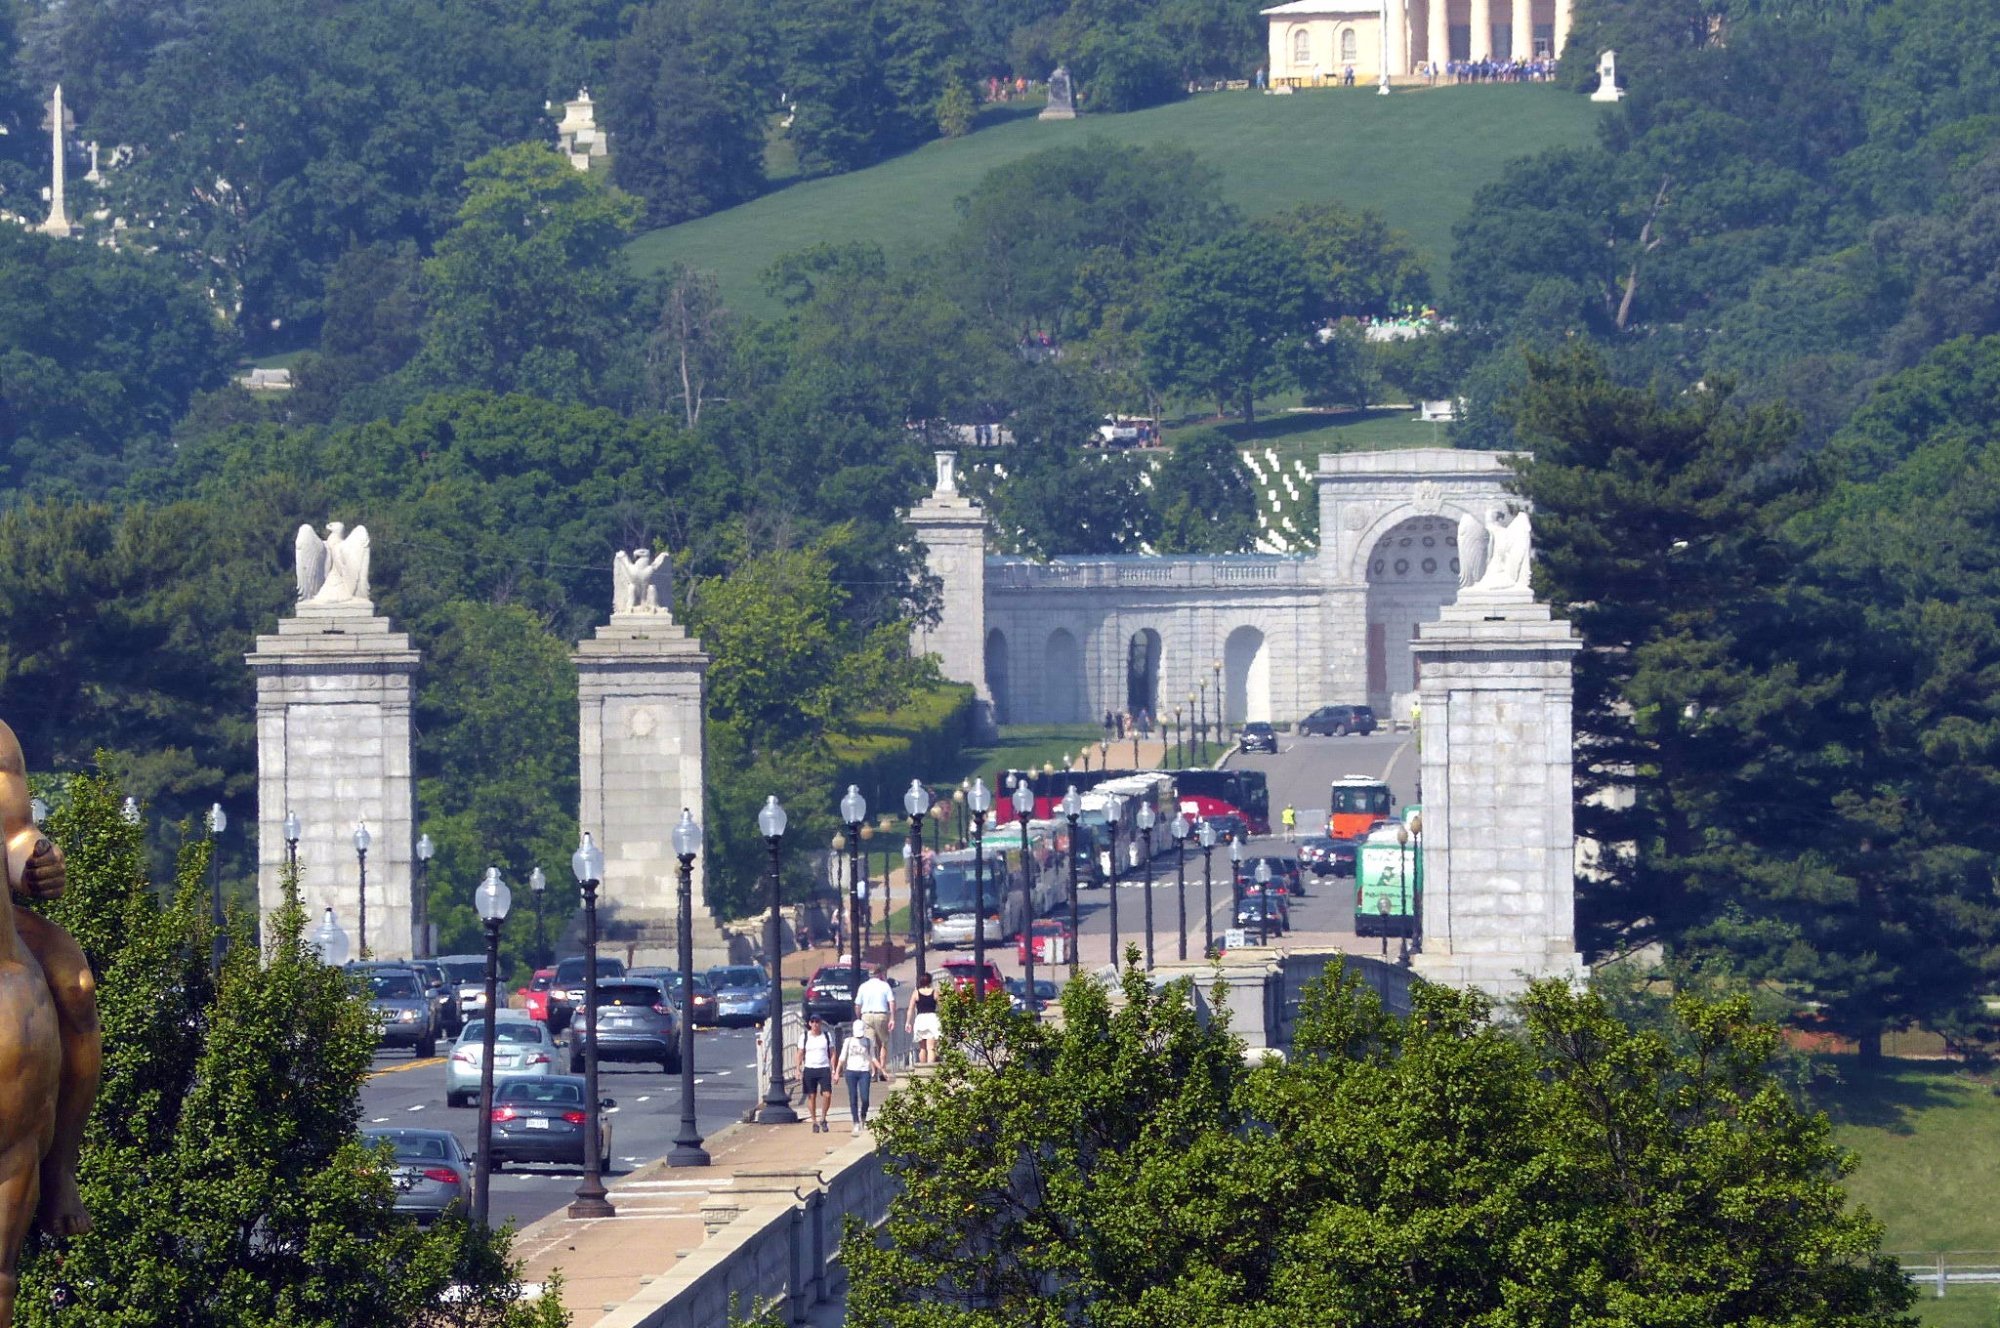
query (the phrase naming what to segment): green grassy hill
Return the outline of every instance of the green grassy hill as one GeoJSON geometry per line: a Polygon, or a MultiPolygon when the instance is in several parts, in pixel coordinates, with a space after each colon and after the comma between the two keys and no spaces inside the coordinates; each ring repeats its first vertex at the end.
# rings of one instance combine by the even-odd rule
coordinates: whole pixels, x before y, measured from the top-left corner
{"type": "Polygon", "coordinates": [[[1498,177],[1508,160],[1549,148],[1590,142],[1600,110],[1582,97],[1544,86],[1491,85],[1411,91],[1383,99],[1364,89],[1330,89],[1284,97],[1241,92],[1210,94],[1144,112],[1046,123],[1030,118],[1011,120],[958,140],[937,142],[865,171],[797,183],[737,208],[637,237],[628,250],[638,270],[650,273],[678,260],[716,275],[731,306],[753,313],[771,309],[756,279],[775,258],[820,242],[875,241],[894,255],[931,242],[955,223],[954,203],[992,168],[1042,149],[1092,136],[1133,144],[1173,143],[1188,148],[1221,170],[1228,199],[1245,214],[1256,215],[1323,198],[1377,210],[1414,237],[1441,286],[1453,229],[1476,189],[1498,177]]]}

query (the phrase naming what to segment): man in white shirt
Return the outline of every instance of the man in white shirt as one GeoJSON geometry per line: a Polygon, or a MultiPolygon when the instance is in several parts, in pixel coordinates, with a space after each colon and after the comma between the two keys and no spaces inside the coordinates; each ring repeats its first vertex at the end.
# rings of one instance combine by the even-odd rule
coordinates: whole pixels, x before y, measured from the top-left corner
{"type": "Polygon", "coordinates": [[[890,1028],[893,1018],[894,995],[892,987],[886,979],[886,969],[878,967],[856,992],[855,1005],[860,1021],[872,1039],[878,1052],[886,1058],[890,1028]]]}

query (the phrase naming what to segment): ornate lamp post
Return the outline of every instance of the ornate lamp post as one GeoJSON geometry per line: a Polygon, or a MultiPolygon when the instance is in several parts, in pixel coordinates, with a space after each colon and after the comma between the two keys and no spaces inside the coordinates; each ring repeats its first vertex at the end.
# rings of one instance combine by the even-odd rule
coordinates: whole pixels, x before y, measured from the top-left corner
{"type": "Polygon", "coordinates": [[[1036,800],[1030,781],[1025,777],[1016,781],[1011,796],[1011,806],[1020,830],[1023,849],[1022,856],[1025,873],[1023,883],[1024,900],[1023,919],[1025,954],[1024,968],[1028,1011],[1031,1017],[1039,1019],[1034,981],[1036,940],[1033,931],[1036,913],[1033,905],[1036,867],[1033,855],[1029,848],[1028,831],[1036,800]]]}
{"type": "Polygon", "coordinates": [[[1077,839],[1081,810],[1081,797],[1075,785],[1069,784],[1061,803],[1061,810],[1070,827],[1069,855],[1069,913],[1070,917],[1069,962],[1070,975],[1073,980],[1077,975],[1079,962],[1080,932],[1078,889],[1078,850],[1077,839]]]}
{"type": "Polygon", "coordinates": [[[1269,896],[1272,877],[1268,862],[1259,859],[1253,873],[1253,879],[1259,887],[1259,946],[1269,945],[1269,896]]]}
{"type": "Polygon", "coordinates": [[[501,927],[511,905],[511,891],[503,881],[497,866],[490,866],[475,893],[475,907],[483,926],[486,944],[484,973],[485,993],[473,1206],[473,1222],[482,1229],[488,1226],[493,1114],[493,1091],[498,989],[498,954],[501,927]]]}
{"type": "MultiPolygon", "coordinates": [[[[1409,932],[1409,948],[1412,953],[1422,953],[1422,915],[1423,901],[1421,889],[1412,884],[1410,888],[1410,899],[1406,910],[1410,915],[1409,932]]],[[[1412,850],[1415,866],[1422,867],[1422,814],[1419,810],[1411,816],[1407,827],[1412,840],[1412,850]]]]}
{"type": "Polygon", "coordinates": [[[673,850],[679,863],[678,902],[679,911],[678,942],[682,1004],[679,1032],[682,1105],[680,1131],[668,1160],[671,1167],[702,1167],[711,1164],[698,1129],[695,1100],[695,1045],[693,1011],[693,940],[690,922],[692,914],[692,870],[702,845],[701,829],[685,807],[672,833],[673,850]]]}
{"type": "MultiPolygon", "coordinates": [[[[601,1154],[600,1101],[598,1090],[597,956],[596,894],[602,881],[604,858],[589,832],[584,832],[579,846],[572,857],[572,870],[582,892],[585,922],[584,1024],[585,1112],[585,1173],[567,1210],[571,1218],[615,1217],[615,1209],[608,1199],[601,1178],[604,1162],[601,1154]]],[[[489,998],[488,1010],[489,1028],[496,1012],[489,998]]]]}
{"type": "Polygon", "coordinates": [[[1170,827],[1175,846],[1176,856],[1177,917],[1179,936],[1177,954],[1178,959],[1184,962],[1187,958],[1187,929],[1186,906],[1185,855],[1186,842],[1193,827],[1184,813],[1177,813],[1170,827]]]}
{"type": "MultiPolygon", "coordinates": [[[[942,827],[951,816],[955,805],[950,799],[937,799],[931,807],[933,857],[942,852],[942,827]]],[[[929,920],[927,916],[920,921],[920,926],[927,932],[929,920]]]]}
{"type": "Polygon", "coordinates": [[[1232,833],[1229,837],[1228,854],[1231,866],[1231,926],[1235,923],[1237,909],[1241,901],[1243,847],[1240,841],[1232,833]]]}
{"type": "Polygon", "coordinates": [[[287,859],[289,869],[296,873],[297,865],[298,846],[302,835],[302,827],[299,819],[294,812],[288,811],[285,817],[283,831],[287,846],[287,859]]]}
{"type": "Polygon", "coordinates": [[[963,845],[966,841],[966,832],[967,826],[965,804],[970,783],[963,783],[953,794],[953,801],[957,817],[957,843],[963,845]]]}
{"type": "Polygon", "coordinates": [[[1196,727],[1197,764],[1200,757],[1205,757],[1205,748],[1207,741],[1207,726],[1206,699],[1207,683],[1204,679],[1198,682],[1198,717],[1196,727]]]}
{"type": "Polygon", "coordinates": [[[359,880],[358,912],[359,934],[359,950],[361,958],[365,960],[371,955],[368,942],[366,861],[372,838],[364,822],[358,822],[351,840],[357,855],[359,880]]]}
{"type": "Polygon", "coordinates": [[[544,922],[544,900],[547,884],[546,873],[538,865],[530,872],[529,883],[531,897],[535,911],[536,932],[535,939],[535,966],[539,967],[547,962],[544,922]]]}
{"type": "Polygon", "coordinates": [[[220,883],[219,854],[220,850],[219,837],[227,829],[228,817],[218,801],[212,805],[207,816],[207,826],[210,838],[210,866],[212,941],[212,972],[219,975],[226,947],[225,921],[220,883]]]}
{"type": "Polygon", "coordinates": [[[349,955],[349,943],[347,935],[337,922],[332,907],[326,907],[321,922],[308,939],[308,943],[316,950],[322,963],[334,968],[341,968],[346,965],[349,955]]]}
{"type": "Polygon", "coordinates": [[[1153,969],[1155,960],[1155,939],[1152,891],[1152,832],[1157,823],[1155,808],[1149,801],[1142,801],[1135,814],[1135,822],[1138,832],[1134,842],[1141,860],[1144,878],[1145,965],[1149,972],[1153,969]]]}
{"type": "Polygon", "coordinates": [[[1228,722],[1226,699],[1223,687],[1222,672],[1222,661],[1214,660],[1211,665],[1217,702],[1216,721],[1216,737],[1218,742],[1223,741],[1224,731],[1228,722]]]}
{"type": "Polygon", "coordinates": [[[1115,795],[1108,798],[1105,809],[1107,830],[1109,834],[1109,873],[1107,882],[1110,949],[1110,961],[1115,971],[1122,967],[1120,944],[1117,886],[1121,865],[1118,847],[1118,831],[1123,809],[1123,800],[1115,795]]]}
{"type": "Polygon", "coordinates": [[[34,824],[39,827],[45,822],[49,812],[49,807],[45,800],[37,796],[30,799],[31,818],[34,824]]]}
{"type": "Polygon", "coordinates": [[[126,796],[121,806],[121,819],[127,826],[137,826],[141,819],[141,811],[136,798],[132,796],[126,796]]]}
{"type": "Polygon", "coordinates": [[[1185,768],[1185,755],[1182,739],[1181,729],[1182,719],[1182,708],[1177,704],[1172,711],[1172,720],[1174,735],[1175,768],[1185,768]]]}
{"type": "Polygon", "coordinates": [[[417,921],[417,953],[419,957],[429,958],[431,949],[430,925],[428,920],[429,906],[428,882],[429,864],[435,853],[435,845],[426,832],[418,839],[415,849],[418,862],[418,878],[416,903],[417,921]]]}
{"type": "Polygon", "coordinates": [[[916,972],[926,972],[927,893],[924,869],[922,826],[933,805],[930,793],[920,781],[914,778],[903,799],[904,808],[909,820],[909,890],[910,929],[915,948],[916,972]]]}
{"type": "Polygon", "coordinates": [[[985,940],[985,888],[983,854],[983,835],[986,816],[991,811],[993,799],[982,778],[977,778],[966,798],[971,818],[971,830],[975,856],[975,910],[974,947],[975,981],[978,985],[978,995],[983,999],[986,993],[984,988],[986,955],[985,940]]]}
{"type": "Polygon", "coordinates": [[[771,981],[769,1053],[769,1086],[757,1118],[760,1124],[795,1124],[798,1118],[788,1099],[783,1060],[783,1013],[780,855],[788,817],[775,795],[769,795],[757,818],[760,832],[766,840],[770,861],[770,903],[765,946],[771,981]]]}
{"type": "Polygon", "coordinates": [[[1108,759],[1108,752],[1111,741],[1108,736],[1099,740],[1100,756],[1099,769],[1107,772],[1109,768],[1108,759]]]}
{"type": "Polygon", "coordinates": [[[861,827],[861,872],[855,882],[861,929],[861,946],[856,956],[857,974],[865,963],[866,954],[872,943],[873,902],[870,897],[872,854],[870,842],[874,837],[874,828],[871,823],[861,827]]]}
{"type": "Polygon", "coordinates": [[[861,838],[867,814],[867,804],[857,785],[851,785],[839,803],[839,812],[846,827],[846,842],[848,854],[849,915],[850,919],[849,937],[851,993],[857,993],[862,980],[862,926],[860,917],[862,893],[860,869],[861,838]]]}
{"type": "Polygon", "coordinates": [[[1204,958],[1213,957],[1214,951],[1211,855],[1218,841],[1217,832],[1213,821],[1204,819],[1199,824],[1196,830],[1196,838],[1202,852],[1203,861],[1204,937],[1204,958]]]}

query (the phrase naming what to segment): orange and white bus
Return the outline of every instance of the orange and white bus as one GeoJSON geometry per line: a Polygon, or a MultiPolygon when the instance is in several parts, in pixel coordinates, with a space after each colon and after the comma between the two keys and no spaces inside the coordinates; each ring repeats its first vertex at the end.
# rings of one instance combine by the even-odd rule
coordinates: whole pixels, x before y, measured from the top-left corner
{"type": "Polygon", "coordinates": [[[1376,825],[1391,818],[1393,811],[1393,797],[1387,781],[1366,776],[1350,775],[1334,780],[1331,785],[1327,829],[1329,837],[1359,841],[1376,825]]]}

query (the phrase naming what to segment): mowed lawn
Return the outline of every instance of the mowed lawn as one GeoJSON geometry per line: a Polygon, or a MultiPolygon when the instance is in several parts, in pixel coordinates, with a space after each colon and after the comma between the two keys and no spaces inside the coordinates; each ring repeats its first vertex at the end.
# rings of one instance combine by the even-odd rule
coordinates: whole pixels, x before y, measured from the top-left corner
{"type": "Polygon", "coordinates": [[[775,258],[821,242],[874,241],[895,257],[938,241],[956,222],[955,202],[993,168],[1046,148],[1096,137],[1127,144],[1174,144],[1191,150],[1219,171],[1227,201],[1253,217],[1316,199],[1375,209],[1414,238],[1440,287],[1450,255],[1452,231],[1478,188],[1499,177],[1508,161],[1549,148],[1590,142],[1602,110],[1584,98],[1546,85],[1480,85],[1406,91],[1384,99],[1364,89],[1326,89],[1284,97],[1242,92],[1211,93],[1143,112],[1046,123],[1024,116],[956,140],[936,142],[865,171],[799,182],[725,212],[638,236],[628,248],[636,269],[649,274],[677,261],[717,275],[729,304],[745,312],[768,313],[772,306],[758,278],[775,258]]]}

